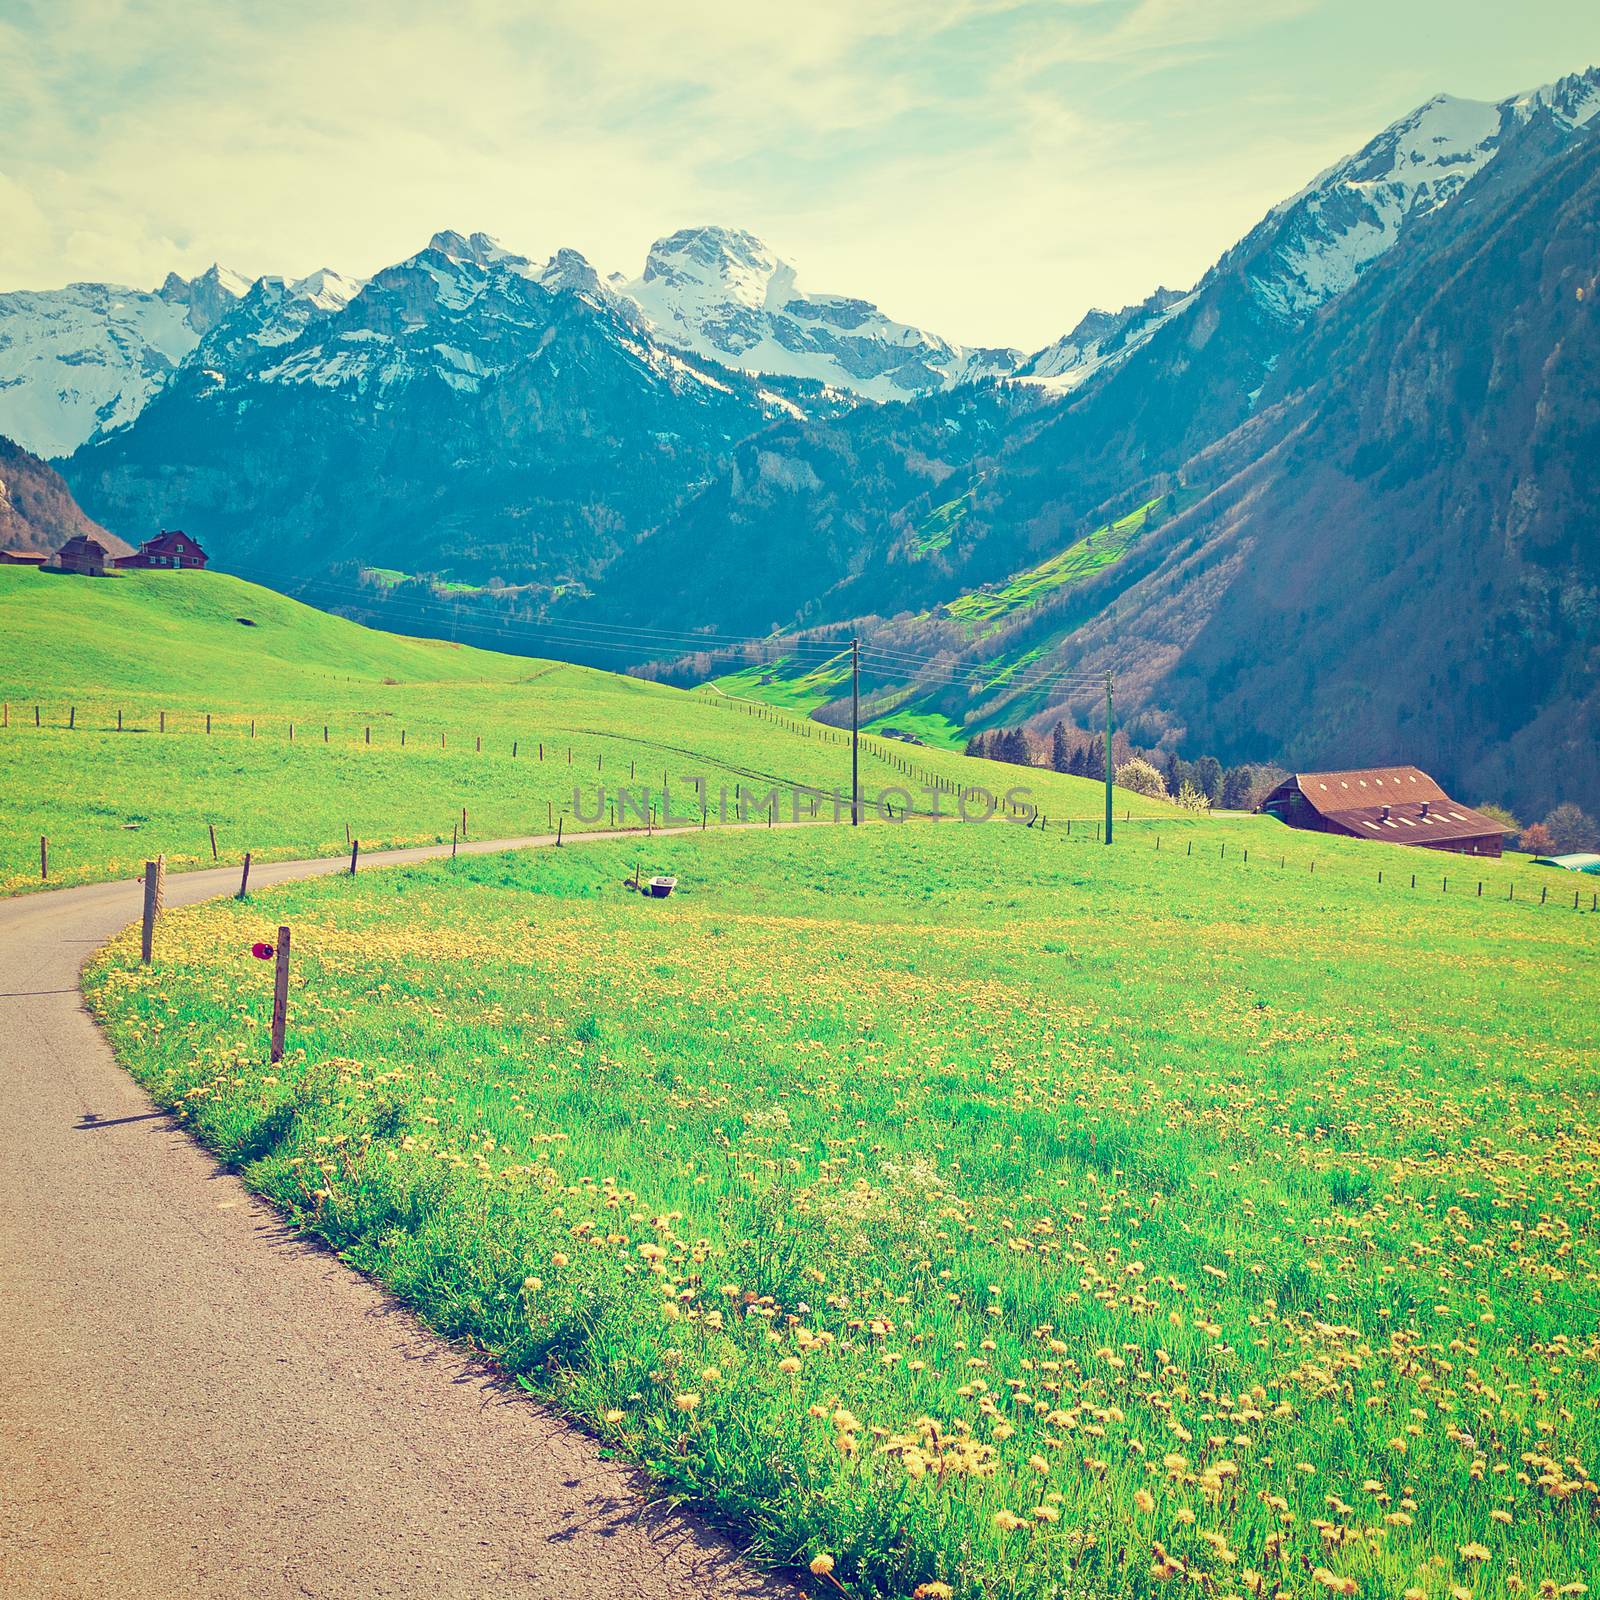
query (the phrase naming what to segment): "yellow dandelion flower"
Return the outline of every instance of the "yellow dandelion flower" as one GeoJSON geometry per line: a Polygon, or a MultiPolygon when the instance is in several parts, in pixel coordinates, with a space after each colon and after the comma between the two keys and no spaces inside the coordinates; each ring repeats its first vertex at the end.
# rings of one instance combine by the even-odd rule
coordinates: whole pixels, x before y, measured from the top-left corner
{"type": "Polygon", "coordinates": [[[813,1557],[809,1564],[809,1570],[815,1577],[830,1577],[833,1571],[835,1563],[832,1556],[824,1553],[820,1553],[813,1557]]]}
{"type": "Polygon", "coordinates": [[[691,1392],[679,1392],[674,1399],[674,1404],[677,1410],[686,1413],[691,1413],[700,1405],[701,1395],[691,1392]]]}

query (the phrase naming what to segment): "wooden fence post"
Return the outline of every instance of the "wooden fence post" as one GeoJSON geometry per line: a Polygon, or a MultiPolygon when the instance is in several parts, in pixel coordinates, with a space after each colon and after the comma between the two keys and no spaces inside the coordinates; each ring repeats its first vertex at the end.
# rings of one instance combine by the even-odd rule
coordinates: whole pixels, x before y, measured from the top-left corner
{"type": "Polygon", "coordinates": [[[164,734],[165,728],[166,715],[163,709],[159,714],[159,731],[164,734]]]}
{"type": "Polygon", "coordinates": [[[562,831],[564,823],[564,817],[557,820],[557,838],[556,842],[559,847],[562,843],[562,831]]]}
{"type": "Polygon", "coordinates": [[[205,731],[209,736],[212,731],[212,715],[208,712],[206,715],[206,722],[205,731]]]}
{"type": "Polygon", "coordinates": [[[458,841],[458,826],[453,820],[452,829],[452,841],[451,856],[452,860],[456,858],[458,841]]]}
{"type": "Polygon", "coordinates": [[[211,847],[214,861],[218,860],[218,849],[215,829],[214,824],[208,823],[211,847]]]}
{"type": "Polygon", "coordinates": [[[359,840],[357,839],[352,841],[349,869],[348,870],[350,875],[355,875],[357,868],[357,861],[359,849],[359,840]]]}
{"type": "Polygon", "coordinates": [[[69,708],[69,730],[75,729],[75,704],[69,708]]]}
{"type": "Polygon", "coordinates": [[[48,844],[46,835],[40,837],[40,859],[41,881],[48,881],[48,844]]]}
{"type": "Polygon", "coordinates": [[[274,993],[271,1023],[270,1063],[277,1064],[283,1056],[287,1006],[291,939],[289,926],[280,926],[277,935],[274,980],[274,993]]]}
{"type": "Polygon", "coordinates": [[[146,861],[144,872],[144,888],[141,945],[141,963],[147,965],[151,963],[153,951],[153,936],[159,901],[159,867],[157,861],[146,861]]]}
{"type": "Polygon", "coordinates": [[[468,836],[468,815],[466,807],[463,807],[461,818],[461,831],[463,839],[468,836]]]}
{"type": "Polygon", "coordinates": [[[251,860],[251,853],[247,851],[244,856],[240,888],[236,897],[240,900],[244,900],[247,896],[247,891],[251,860]]]}

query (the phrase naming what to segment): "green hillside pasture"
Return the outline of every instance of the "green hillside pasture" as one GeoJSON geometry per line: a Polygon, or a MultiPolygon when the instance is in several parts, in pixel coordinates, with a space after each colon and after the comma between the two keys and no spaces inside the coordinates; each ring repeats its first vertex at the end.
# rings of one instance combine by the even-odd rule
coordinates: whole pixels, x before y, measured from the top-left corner
{"type": "MultiPolygon", "coordinates": [[[[465,807],[472,838],[509,837],[545,831],[571,812],[575,785],[592,817],[596,785],[648,790],[659,804],[665,773],[678,815],[698,809],[690,779],[706,780],[714,819],[726,788],[730,813],[750,790],[765,795],[775,782],[849,791],[846,735],[706,692],[692,694],[596,670],[371,631],[222,574],[131,572],[101,582],[0,567],[0,695],[8,704],[0,754],[0,895],[40,888],[39,838],[49,838],[50,886],[136,874],[145,859],[163,852],[174,869],[211,864],[211,825],[222,861],[281,859],[347,849],[346,829],[368,849],[448,840],[465,807]]],[[[864,739],[861,782],[869,797],[896,783],[917,791],[926,782],[994,785],[998,794],[1021,781],[1015,769],[864,739]]],[[[1095,814],[1093,786],[1038,773],[1036,802],[1057,817],[1095,814]]],[[[1146,815],[1162,808],[1135,800],[1146,815]]]]}
{"type": "Polygon", "coordinates": [[[1157,497],[1119,519],[1088,534],[1048,560],[1017,575],[995,589],[970,592],[947,604],[945,610],[952,616],[968,622],[991,622],[1032,604],[1053,591],[1082,580],[1116,562],[1148,527],[1163,504],[1157,497]]]}
{"type": "MultiPolygon", "coordinates": [[[[1167,501],[1160,496],[1084,537],[1048,560],[1012,577],[1002,586],[965,593],[941,609],[967,626],[976,651],[993,625],[1062,588],[1078,583],[1120,560],[1135,541],[1161,517],[1167,501]]],[[[783,657],[724,675],[713,681],[725,692],[808,714],[848,690],[848,670],[836,667],[820,673],[791,657],[783,657]]],[[[964,727],[933,705],[944,693],[927,694],[909,683],[898,690],[873,688],[875,702],[889,698],[897,709],[874,711],[864,725],[873,729],[893,728],[913,732],[930,745],[955,750],[980,727],[996,725],[993,718],[964,727]]],[[[1062,633],[1031,644],[1027,651],[980,661],[974,653],[968,664],[989,675],[974,691],[974,696],[993,696],[1059,644],[1062,633]]],[[[949,531],[970,506],[972,489],[932,514],[926,527],[942,529],[938,543],[922,545],[927,551],[949,541],[949,531]]],[[[1011,724],[1025,719],[1036,706],[1019,701],[1007,705],[1003,716],[1011,724]]]]}
{"type": "Polygon", "coordinates": [[[1600,1427],[1600,1126],[1593,1036],[1598,918],[1537,904],[1536,869],[1311,837],[1252,819],[1129,832],[1110,850],[1052,830],[924,824],[695,836],[480,858],[299,885],[167,916],[150,970],[124,936],[93,967],[88,992],[128,1067],[252,1184],[452,1336],[469,1339],[788,1564],[827,1556],[845,1592],[891,1596],[1473,1596],[1577,1594],[1593,1575],[1600,1427]],[[247,953],[282,921],[295,930],[288,1056],[265,1064],[270,969],[247,953]],[[643,901],[622,886],[638,862],[682,880],[670,900],[643,901]]]}
{"type": "Polygon", "coordinates": [[[970,512],[975,502],[976,491],[985,474],[979,473],[973,482],[959,495],[933,509],[923,520],[916,530],[913,541],[913,552],[919,555],[932,555],[949,546],[957,529],[970,512]]]}

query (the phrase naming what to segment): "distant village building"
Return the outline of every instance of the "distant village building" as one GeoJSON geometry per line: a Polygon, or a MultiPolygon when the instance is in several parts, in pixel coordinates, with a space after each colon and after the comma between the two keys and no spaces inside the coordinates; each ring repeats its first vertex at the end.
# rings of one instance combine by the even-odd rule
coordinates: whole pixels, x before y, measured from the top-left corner
{"type": "Polygon", "coordinates": [[[1503,826],[1450,798],[1430,776],[1413,767],[1389,767],[1351,771],[1294,774],[1270,792],[1256,809],[1275,816],[1294,828],[1420,846],[1462,853],[1498,857],[1502,852],[1503,826]]]}
{"type": "Polygon", "coordinates": [[[104,546],[96,539],[82,534],[71,537],[56,553],[53,563],[54,569],[64,573],[94,576],[106,575],[108,554],[104,546]]]}
{"type": "Polygon", "coordinates": [[[155,538],[145,541],[137,552],[116,559],[115,564],[118,568],[204,569],[209,558],[199,544],[180,530],[162,530],[155,538]]]}
{"type": "Polygon", "coordinates": [[[48,555],[32,552],[6,549],[0,551],[0,565],[12,565],[41,566],[49,559],[48,555]]]}

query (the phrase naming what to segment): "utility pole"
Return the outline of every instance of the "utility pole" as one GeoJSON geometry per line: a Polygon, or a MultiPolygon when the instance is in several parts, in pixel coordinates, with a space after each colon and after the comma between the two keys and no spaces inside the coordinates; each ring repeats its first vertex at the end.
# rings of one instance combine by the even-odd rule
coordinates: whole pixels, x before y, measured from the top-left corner
{"type": "Polygon", "coordinates": [[[1113,732],[1113,674],[1108,670],[1106,676],[1105,779],[1105,812],[1104,843],[1109,846],[1112,842],[1114,806],[1113,801],[1114,765],[1112,746],[1113,732]]]}
{"type": "Polygon", "coordinates": [[[859,778],[859,638],[852,639],[852,727],[851,750],[852,784],[852,826],[859,826],[861,818],[861,798],[859,778]]]}

